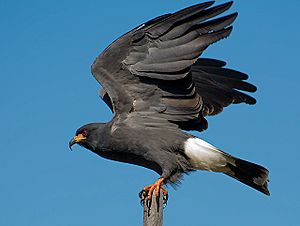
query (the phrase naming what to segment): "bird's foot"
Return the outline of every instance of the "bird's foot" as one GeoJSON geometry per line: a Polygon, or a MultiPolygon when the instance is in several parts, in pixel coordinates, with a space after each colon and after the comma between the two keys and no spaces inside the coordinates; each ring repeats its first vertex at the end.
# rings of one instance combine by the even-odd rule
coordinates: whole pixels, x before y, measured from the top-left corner
{"type": "Polygon", "coordinates": [[[160,194],[159,194],[161,190],[163,194],[163,202],[164,208],[167,204],[168,196],[168,192],[163,186],[165,178],[160,178],[154,183],[150,185],[145,187],[139,194],[141,205],[144,205],[145,201],[148,208],[150,208],[153,194],[155,190],[155,194],[156,198],[159,198],[160,194]]]}

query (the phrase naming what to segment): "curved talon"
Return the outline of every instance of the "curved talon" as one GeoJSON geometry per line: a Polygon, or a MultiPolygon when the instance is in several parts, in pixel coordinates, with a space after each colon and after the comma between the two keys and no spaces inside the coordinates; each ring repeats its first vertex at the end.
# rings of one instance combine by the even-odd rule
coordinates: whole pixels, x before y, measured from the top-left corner
{"type": "Polygon", "coordinates": [[[144,199],[145,195],[145,191],[143,190],[142,189],[139,193],[139,197],[140,199],[144,199]]]}
{"type": "Polygon", "coordinates": [[[163,198],[163,208],[165,208],[167,206],[168,198],[168,193],[164,195],[163,198]]]}
{"type": "Polygon", "coordinates": [[[166,194],[163,196],[163,200],[165,204],[168,200],[168,194],[166,194]]]}
{"type": "Polygon", "coordinates": [[[147,196],[147,192],[144,190],[143,190],[139,192],[140,203],[143,207],[146,198],[147,196]]]}
{"type": "Polygon", "coordinates": [[[139,194],[140,199],[142,200],[140,202],[143,206],[146,199],[146,205],[149,209],[150,208],[152,200],[153,193],[155,190],[155,196],[158,197],[159,197],[159,195],[160,189],[163,193],[163,202],[164,206],[166,205],[168,198],[168,191],[164,188],[162,186],[164,182],[165,178],[161,178],[151,185],[145,187],[139,194]]]}
{"type": "Polygon", "coordinates": [[[150,209],[152,201],[151,199],[147,199],[146,202],[147,209],[148,207],[150,209]]]}

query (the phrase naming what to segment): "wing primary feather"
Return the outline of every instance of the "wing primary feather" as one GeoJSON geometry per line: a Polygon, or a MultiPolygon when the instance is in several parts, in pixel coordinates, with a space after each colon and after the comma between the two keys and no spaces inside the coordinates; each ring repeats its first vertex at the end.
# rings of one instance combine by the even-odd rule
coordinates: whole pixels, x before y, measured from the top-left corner
{"type": "Polygon", "coordinates": [[[145,29],[149,34],[152,38],[157,38],[161,35],[168,31],[173,25],[175,23],[179,20],[184,20],[182,19],[188,18],[193,15],[204,9],[209,7],[214,4],[214,0],[209,2],[202,3],[186,8],[181,10],[162,19],[163,20],[159,20],[154,24],[150,24],[152,25],[145,28],[145,29]]]}
{"type": "Polygon", "coordinates": [[[228,2],[223,4],[200,11],[188,17],[181,18],[180,20],[175,21],[173,25],[167,30],[163,33],[160,35],[164,35],[159,39],[164,40],[174,39],[178,37],[179,37],[183,34],[194,25],[199,24],[199,23],[216,16],[222,13],[227,10],[231,7],[233,2],[228,2]]]}
{"type": "MultiPolygon", "coordinates": [[[[162,73],[174,72],[183,70],[188,67],[196,61],[198,56],[211,44],[229,36],[232,30],[232,26],[215,32],[205,34],[200,36],[196,39],[186,44],[172,48],[165,49],[153,51],[149,58],[147,58],[143,61],[136,63],[132,69],[131,67],[133,73],[140,74],[137,72],[164,72],[162,73]],[[164,61],[168,60],[168,62],[164,61]]],[[[176,79],[176,77],[173,78],[176,79]]]]}
{"type": "Polygon", "coordinates": [[[238,14],[237,13],[233,13],[233,14],[212,20],[199,24],[194,25],[187,30],[186,33],[187,33],[191,30],[196,30],[201,33],[204,33],[212,31],[217,31],[223,29],[223,28],[228,26],[233,23],[236,18],[238,14]]]}
{"type": "Polygon", "coordinates": [[[221,76],[227,76],[241,80],[246,80],[248,79],[248,75],[244,73],[232,69],[217,67],[219,66],[203,66],[199,64],[197,64],[192,66],[192,70],[196,72],[206,72],[210,74],[215,74],[221,76]]]}
{"type": "Polygon", "coordinates": [[[219,60],[208,58],[198,58],[196,62],[193,64],[193,68],[197,68],[195,67],[200,66],[221,67],[226,66],[226,62],[219,60]]]}

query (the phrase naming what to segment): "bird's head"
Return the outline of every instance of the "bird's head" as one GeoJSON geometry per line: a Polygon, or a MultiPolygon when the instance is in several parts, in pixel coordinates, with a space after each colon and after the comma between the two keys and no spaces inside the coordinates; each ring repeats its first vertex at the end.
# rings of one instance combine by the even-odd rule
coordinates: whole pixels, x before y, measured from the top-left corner
{"type": "Polygon", "coordinates": [[[90,150],[94,151],[96,147],[98,142],[99,142],[100,134],[103,128],[104,124],[100,123],[93,123],[82,126],[78,129],[77,130],[74,137],[70,140],[69,145],[69,147],[72,151],[72,146],[75,144],[79,144],[79,145],[84,147],[90,150]]]}

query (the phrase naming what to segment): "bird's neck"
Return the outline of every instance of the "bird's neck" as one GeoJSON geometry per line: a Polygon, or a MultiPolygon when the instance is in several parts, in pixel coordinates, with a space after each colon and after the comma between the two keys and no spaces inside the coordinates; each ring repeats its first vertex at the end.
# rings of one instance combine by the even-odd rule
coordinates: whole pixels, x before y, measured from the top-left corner
{"type": "Polygon", "coordinates": [[[92,138],[90,144],[91,147],[87,148],[90,149],[92,151],[97,153],[98,152],[102,150],[100,149],[105,149],[109,148],[110,141],[109,136],[110,132],[110,128],[109,123],[93,123],[94,126],[95,124],[95,130],[93,131],[92,138]]]}

